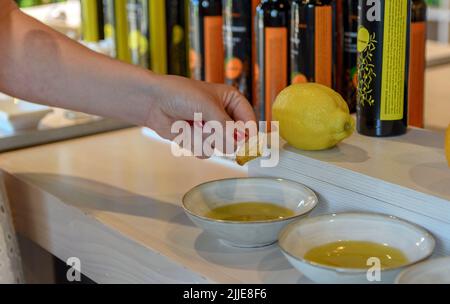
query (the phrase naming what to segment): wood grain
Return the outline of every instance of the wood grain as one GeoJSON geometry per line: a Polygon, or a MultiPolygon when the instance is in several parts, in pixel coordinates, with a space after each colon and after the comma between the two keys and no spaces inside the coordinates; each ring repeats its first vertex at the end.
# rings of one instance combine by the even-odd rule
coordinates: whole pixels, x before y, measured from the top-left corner
{"type": "Polygon", "coordinates": [[[0,166],[8,173],[7,178],[8,191],[19,232],[63,260],[73,256],[81,258],[82,272],[98,283],[206,283],[284,283],[308,282],[289,265],[276,246],[255,250],[238,249],[225,246],[193,225],[185,215],[181,207],[181,197],[190,188],[205,181],[222,178],[246,176],[248,172],[227,162],[203,161],[193,158],[177,159],[170,154],[170,146],[165,142],[143,136],[138,128],[121,131],[8,153],[0,156],[0,166]]]}

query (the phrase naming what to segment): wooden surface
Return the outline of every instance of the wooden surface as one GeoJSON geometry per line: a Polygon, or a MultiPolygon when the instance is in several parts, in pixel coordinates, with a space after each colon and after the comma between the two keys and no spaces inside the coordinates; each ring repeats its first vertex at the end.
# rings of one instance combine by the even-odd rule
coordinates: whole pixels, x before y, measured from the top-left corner
{"type": "MultiPolygon", "coordinates": [[[[141,129],[130,129],[7,153],[0,155],[0,166],[6,173],[6,183],[18,231],[62,260],[76,256],[82,261],[82,272],[95,281],[101,283],[125,282],[130,283],[206,283],[310,283],[289,265],[276,246],[260,249],[238,249],[225,246],[193,225],[185,215],[181,207],[181,197],[188,189],[202,182],[221,178],[246,176],[248,171],[224,160],[201,161],[194,158],[174,158],[170,152],[170,145],[154,137],[144,136],[141,129]]],[[[443,149],[443,133],[413,130],[406,136],[388,139],[372,139],[356,135],[332,150],[320,152],[300,152],[285,145],[278,168],[256,169],[254,163],[250,166],[250,175],[268,175],[293,179],[305,184],[318,192],[320,204],[313,214],[348,211],[381,212],[399,216],[429,229],[438,239],[437,255],[450,254],[450,172],[445,163],[443,149]]]]}
{"type": "Polygon", "coordinates": [[[433,41],[427,41],[427,50],[426,55],[427,65],[428,67],[432,67],[441,65],[450,64],[450,44],[446,44],[433,41]]]}
{"type": "Polygon", "coordinates": [[[190,188],[200,183],[214,179],[247,175],[247,170],[232,166],[228,162],[202,161],[191,158],[178,159],[171,156],[169,145],[156,139],[143,136],[140,129],[130,129],[13,152],[0,155],[0,167],[9,173],[6,181],[18,231],[64,261],[72,256],[81,258],[83,272],[92,279],[100,283],[124,282],[133,283],[208,282],[285,283],[308,282],[289,265],[276,246],[254,250],[230,248],[223,245],[194,226],[184,214],[180,204],[182,195],[190,188]]]}
{"type": "Polygon", "coordinates": [[[290,160],[294,162],[302,158],[312,163],[316,163],[322,166],[321,170],[325,171],[329,168],[341,168],[353,174],[371,178],[420,193],[427,194],[450,204],[450,169],[445,158],[444,149],[444,132],[436,132],[411,128],[405,136],[386,138],[373,138],[356,134],[332,150],[310,152],[297,150],[287,145],[283,147],[282,160],[290,160]]]}
{"type": "Polygon", "coordinates": [[[424,119],[425,127],[428,129],[432,129],[441,130],[447,127],[450,123],[450,88],[449,84],[450,78],[450,45],[431,41],[427,41],[427,61],[426,78],[424,119]]]}
{"type": "Polygon", "coordinates": [[[428,68],[426,72],[425,108],[424,118],[425,120],[425,127],[431,129],[441,130],[450,125],[450,63],[445,65],[428,68]]]}

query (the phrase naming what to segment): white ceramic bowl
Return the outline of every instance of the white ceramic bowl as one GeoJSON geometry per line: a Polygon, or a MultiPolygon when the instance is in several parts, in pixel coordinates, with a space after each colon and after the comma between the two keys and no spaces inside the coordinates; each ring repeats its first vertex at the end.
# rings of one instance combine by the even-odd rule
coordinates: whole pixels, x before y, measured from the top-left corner
{"type": "Polygon", "coordinates": [[[287,258],[292,265],[308,278],[317,283],[334,284],[339,283],[346,284],[393,283],[398,273],[406,267],[424,260],[432,254],[435,246],[435,241],[432,235],[425,230],[415,225],[393,217],[378,214],[356,213],[344,213],[340,214],[326,215],[313,218],[303,219],[288,226],[280,233],[279,245],[287,258]],[[405,254],[410,262],[400,268],[381,269],[381,282],[373,282],[368,280],[368,271],[364,269],[335,268],[322,265],[304,259],[305,254],[310,250],[319,246],[338,241],[365,241],[383,244],[399,249],[405,254]]]}
{"type": "Polygon", "coordinates": [[[183,199],[183,206],[190,219],[198,226],[227,244],[237,247],[262,247],[275,243],[282,228],[293,221],[304,216],[312,210],[318,203],[317,197],[313,191],[306,187],[293,181],[269,178],[238,178],[215,181],[199,185],[188,192],[183,199]],[[292,210],[296,215],[287,218],[268,221],[242,222],[226,221],[211,219],[205,216],[208,212],[216,208],[242,202],[264,202],[276,204],[292,210]]]}
{"type": "Polygon", "coordinates": [[[396,281],[397,284],[450,284],[450,256],[445,258],[433,259],[413,266],[401,272],[396,281]]]}

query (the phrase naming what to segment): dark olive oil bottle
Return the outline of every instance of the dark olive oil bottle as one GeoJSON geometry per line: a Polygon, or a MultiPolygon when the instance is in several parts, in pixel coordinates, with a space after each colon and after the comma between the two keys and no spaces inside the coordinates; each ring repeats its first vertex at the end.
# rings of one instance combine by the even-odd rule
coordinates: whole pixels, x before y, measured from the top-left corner
{"type": "Polygon", "coordinates": [[[195,79],[216,83],[224,83],[224,60],[223,35],[222,0],[190,0],[190,50],[189,52],[190,76],[195,79]]]}
{"type": "Polygon", "coordinates": [[[289,2],[281,0],[262,0],[256,11],[256,34],[257,58],[255,67],[256,87],[256,95],[254,107],[258,120],[270,122],[272,118],[272,105],[275,100],[277,95],[288,85],[289,79],[289,2]]]}
{"type": "Polygon", "coordinates": [[[253,47],[254,25],[254,12],[256,12],[256,7],[259,1],[255,0],[223,0],[224,36],[225,64],[225,83],[236,87],[250,101],[252,100],[253,90],[253,69],[254,57],[253,47]]]}
{"type": "Polygon", "coordinates": [[[166,0],[166,13],[167,35],[168,69],[168,73],[173,75],[188,76],[188,62],[186,50],[187,46],[188,30],[188,26],[185,1],[183,0],[166,0]]]}
{"type": "Polygon", "coordinates": [[[358,51],[357,126],[359,133],[369,136],[380,137],[401,135],[407,132],[408,120],[407,116],[408,110],[409,46],[410,34],[410,0],[359,0],[359,22],[357,47],[358,51]]]}
{"type": "Polygon", "coordinates": [[[348,105],[351,112],[355,112],[356,110],[358,78],[357,63],[357,44],[358,22],[358,1],[352,0],[342,0],[343,4],[343,27],[344,31],[343,50],[343,76],[344,80],[342,86],[342,94],[348,105]]]}
{"type": "Polygon", "coordinates": [[[333,25],[333,8],[330,1],[312,0],[294,0],[291,2],[290,43],[290,50],[291,82],[295,83],[316,82],[334,88],[333,73],[334,68],[333,64],[334,56],[333,46],[334,42],[333,25]]]}
{"type": "Polygon", "coordinates": [[[409,85],[409,125],[421,128],[424,128],[424,93],[425,79],[426,33],[427,7],[424,0],[412,0],[411,14],[411,33],[410,62],[409,85]]]}

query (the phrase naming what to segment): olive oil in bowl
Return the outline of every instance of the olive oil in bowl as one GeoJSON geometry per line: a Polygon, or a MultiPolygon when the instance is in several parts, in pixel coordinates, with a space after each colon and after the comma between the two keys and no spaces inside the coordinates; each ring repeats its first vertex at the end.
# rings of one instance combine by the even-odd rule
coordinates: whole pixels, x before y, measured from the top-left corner
{"type": "Polygon", "coordinates": [[[187,216],[200,228],[212,238],[219,240],[227,246],[246,248],[257,248],[271,245],[277,242],[280,231],[295,220],[306,217],[318,205],[318,199],[313,191],[301,184],[288,180],[258,177],[254,178],[235,178],[213,181],[202,184],[193,188],[184,195],[182,204],[187,216]]]}
{"type": "Polygon", "coordinates": [[[293,210],[274,204],[270,203],[248,202],[232,204],[216,208],[210,211],[206,215],[206,217],[217,220],[239,222],[257,222],[278,220],[294,216],[295,214],[293,210]]]}
{"type": "Polygon", "coordinates": [[[304,257],[307,260],[321,265],[338,268],[361,269],[365,269],[369,268],[368,263],[369,259],[374,258],[379,258],[381,269],[387,269],[401,267],[409,263],[407,258],[404,253],[397,249],[389,246],[372,242],[360,241],[340,241],[336,242],[330,243],[316,247],[307,252],[304,257]]]}

